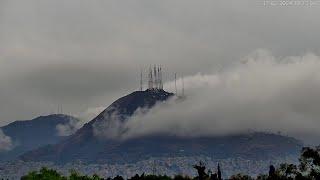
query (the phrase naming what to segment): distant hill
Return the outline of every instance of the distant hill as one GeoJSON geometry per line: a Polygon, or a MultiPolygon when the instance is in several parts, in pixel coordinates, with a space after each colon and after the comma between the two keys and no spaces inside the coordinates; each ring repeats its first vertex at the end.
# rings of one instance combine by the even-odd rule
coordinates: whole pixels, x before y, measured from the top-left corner
{"type": "Polygon", "coordinates": [[[16,158],[20,155],[30,150],[49,144],[54,144],[66,138],[58,135],[56,127],[58,124],[62,125],[70,123],[70,121],[78,121],[78,119],[67,115],[59,114],[52,114],[54,115],[41,116],[31,120],[17,121],[11,123],[7,125],[0,128],[5,135],[10,137],[13,145],[13,148],[9,151],[5,151],[0,153],[0,161],[11,160],[16,158]]]}
{"type": "Polygon", "coordinates": [[[132,93],[117,100],[113,103],[94,119],[85,125],[74,134],[65,140],[54,145],[49,145],[23,154],[20,158],[26,161],[53,161],[59,163],[64,163],[79,160],[90,163],[121,163],[138,161],[149,157],[172,156],[205,155],[214,156],[217,158],[240,157],[256,159],[265,159],[289,155],[298,154],[302,146],[301,143],[293,138],[273,134],[261,133],[254,133],[216,137],[181,137],[165,135],[150,135],[127,140],[112,140],[105,138],[97,138],[94,133],[94,127],[98,125],[102,122],[110,122],[111,118],[114,113],[118,113],[117,120],[120,122],[127,120],[138,108],[152,108],[157,102],[165,101],[174,95],[162,90],[148,90],[144,91],[137,91],[132,93]]]}

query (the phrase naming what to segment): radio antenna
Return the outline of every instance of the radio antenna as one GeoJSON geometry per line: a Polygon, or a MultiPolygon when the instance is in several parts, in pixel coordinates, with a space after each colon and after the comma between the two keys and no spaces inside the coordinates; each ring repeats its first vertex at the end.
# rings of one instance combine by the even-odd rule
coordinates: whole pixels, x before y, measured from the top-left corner
{"type": "Polygon", "coordinates": [[[184,79],[182,75],[182,95],[184,98],[184,79]]]}
{"type": "Polygon", "coordinates": [[[140,71],[140,91],[144,90],[143,89],[143,82],[142,75],[143,77],[142,68],[140,71]]]}
{"type": "Polygon", "coordinates": [[[175,93],[177,97],[178,94],[177,89],[176,76],[176,72],[174,77],[175,79],[175,93]]]}

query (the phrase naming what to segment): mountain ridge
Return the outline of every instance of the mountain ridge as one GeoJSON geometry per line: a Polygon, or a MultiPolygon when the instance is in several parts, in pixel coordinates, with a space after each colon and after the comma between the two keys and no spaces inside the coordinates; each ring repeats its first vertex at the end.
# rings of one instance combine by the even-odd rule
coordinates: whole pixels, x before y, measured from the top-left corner
{"type": "Polygon", "coordinates": [[[13,144],[12,150],[1,152],[0,155],[0,161],[9,160],[14,159],[25,152],[42,146],[48,144],[54,144],[66,138],[58,135],[57,128],[56,130],[57,125],[62,125],[70,123],[70,121],[77,121],[79,120],[69,115],[59,114],[52,114],[45,116],[39,116],[33,119],[29,120],[21,120],[12,122],[0,128],[6,136],[10,137],[13,144]]]}
{"type": "Polygon", "coordinates": [[[243,134],[218,137],[181,137],[161,134],[157,134],[127,139],[122,141],[111,139],[97,138],[94,133],[94,125],[111,121],[112,114],[116,113],[120,115],[116,120],[121,122],[126,120],[139,108],[152,108],[157,102],[166,101],[175,94],[160,90],[148,90],[144,91],[136,91],[117,100],[109,106],[95,118],[87,123],[74,134],[61,142],[54,145],[49,145],[23,154],[20,158],[26,161],[53,161],[59,163],[65,163],[79,160],[90,163],[108,163],[131,162],[140,160],[147,157],[166,156],[175,155],[173,156],[186,155],[214,155],[221,158],[232,157],[261,158],[268,158],[274,156],[283,156],[291,154],[298,154],[302,145],[299,141],[288,137],[273,134],[261,133],[243,134]]]}

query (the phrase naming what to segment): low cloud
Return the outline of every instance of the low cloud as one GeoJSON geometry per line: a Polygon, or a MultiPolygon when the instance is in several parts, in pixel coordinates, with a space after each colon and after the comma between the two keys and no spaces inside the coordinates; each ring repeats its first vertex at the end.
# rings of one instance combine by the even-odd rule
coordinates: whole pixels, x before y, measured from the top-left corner
{"type": "Polygon", "coordinates": [[[119,113],[115,112],[111,114],[105,114],[104,117],[105,120],[96,122],[93,125],[93,132],[95,136],[99,138],[110,139],[121,139],[123,134],[124,134],[126,128],[124,127],[123,118],[119,113]]]}
{"type": "Polygon", "coordinates": [[[104,110],[107,108],[102,106],[100,107],[93,107],[89,108],[84,111],[74,115],[76,118],[80,119],[80,121],[84,123],[88,122],[94,118],[104,110]]]}
{"type": "MultiPolygon", "coordinates": [[[[308,54],[298,57],[293,57],[277,58],[271,55],[268,51],[258,50],[245,58],[238,64],[222,72],[210,74],[198,74],[184,78],[185,86],[187,97],[184,101],[179,101],[172,99],[164,104],[159,104],[145,114],[138,112],[122,126],[127,132],[121,136],[127,138],[157,133],[162,133],[183,136],[208,136],[247,132],[249,130],[279,132],[301,138],[309,143],[320,143],[320,141],[312,141],[320,136],[319,130],[320,124],[320,113],[319,109],[320,101],[320,57],[313,54],[308,54]]],[[[173,87],[173,82],[168,82],[165,87],[173,87]]]]}
{"type": "Polygon", "coordinates": [[[82,123],[78,119],[72,118],[70,117],[68,122],[66,123],[56,125],[57,135],[60,136],[69,136],[73,134],[79,129],[82,127],[82,123]]]}
{"type": "Polygon", "coordinates": [[[10,137],[4,134],[4,133],[0,128],[0,152],[7,151],[11,150],[13,147],[12,141],[10,137]]]}
{"type": "Polygon", "coordinates": [[[96,107],[92,108],[89,108],[84,111],[77,114],[75,114],[72,116],[76,118],[70,118],[68,122],[63,124],[58,124],[56,127],[58,137],[59,136],[69,136],[73,134],[79,129],[86,123],[93,119],[95,117],[106,108],[104,107],[96,107]]]}

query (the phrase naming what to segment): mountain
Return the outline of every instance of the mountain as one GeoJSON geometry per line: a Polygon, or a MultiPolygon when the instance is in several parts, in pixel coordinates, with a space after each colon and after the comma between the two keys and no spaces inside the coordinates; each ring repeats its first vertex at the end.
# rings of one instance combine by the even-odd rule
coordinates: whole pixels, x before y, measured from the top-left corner
{"type": "Polygon", "coordinates": [[[172,156],[183,156],[206,155],[218,158],[241,157],[253,159],[265,159],[289,155],[298,154],[302,146],[300,142],[296,139],[279,135],[263,133],[251,133],[235,135],[215,137],[181,137],[157,134],[134,138],[126,140],[120,140],[105,138],[100,138],[96,136],[95,131],[97,127],[103,130],[105,124],[112,124],[116,116],[116,121],[120,123],[127,120],[139,108],[151,108],[158,102],[166,101],[175,94],[160,90],[147,90],[145,91],[137,91],[132,93],[117,100],[91,121],[85,125],[74,134],[65,140],[54,145],[49,145],[23,154],[20,158],[26,161],[53,161],[59,163],[64,163],[79,160],[90,163],[122,163],[138,161],[149,157],[172,156]]]}
{"type": "Polygon", "coordinates": [[[52,114],[54,115],[41,116],[31,120],[17,121],[11,123],[5,126],[1,127],[1,129],[5,135],[11,138],[12,145],[12,149],[8,151],[4,151],[0,153],[0,161],[16,159],[20,155],[30,150],[35,149],[48,144],[54,144],[66,138],[65,137],[59,136],[56,128],[58,124],[59,125],[64,125],[68,124],[72,121],[78,121],[78,119],[67,115],[59,114],[52,114]]]}

